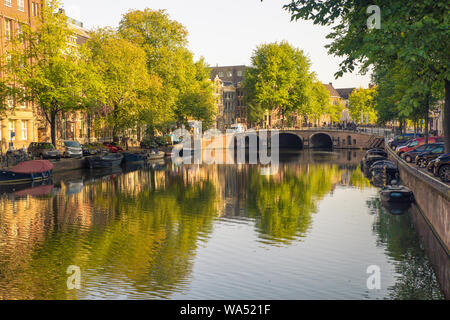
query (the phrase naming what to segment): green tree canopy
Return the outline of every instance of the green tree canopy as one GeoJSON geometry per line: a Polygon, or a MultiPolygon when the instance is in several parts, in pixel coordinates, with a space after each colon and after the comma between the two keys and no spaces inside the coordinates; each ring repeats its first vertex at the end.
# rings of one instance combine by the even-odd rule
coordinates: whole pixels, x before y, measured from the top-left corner
{"type": "Polygon", "coordinates": [[[296,111],[300,112],[308,106],[311,83],[313,79],[313,75],[310,71],[310,60],[305,55],[303,51],[293,47],[286,41],[260,45],[256,48],[251,59],[252,67],[247,70],[244,86],[247,95],[245,100],[249,106],[250,117],[254,119],[260,119],[262,115],[260,110],[273,110],[278,109],[283,116],[291,112],[296,111]]]}
{"type": "Polygon", "coordinates": [[[352,114],[352,118],[358,122],[362,121],[361,120],[361,114],[363,114],[363,123],[367,122],[366,121],[367,113],[369,114],[369,123],[372,124],[376,123],[378,119],[376,109],[376,102],[377,90],[376,86],[371,88],[367,89],[362,88],[356,89],[350,94],[349,99],[349,108],[352,114]]]}
{"type": "Polygon", "coordinates": [[[106,122],[112,126],[114,137],[116,138],[126,130],[131,128],[135,128],[145,118],[144,114],[153,108],[158,104],[158,98],[162,89],[162,81],[157,75],[149,75],[146,68],[147,64],[146,55],[143,49],[122,37],[110,29],[100,29],[93,33],[88,45],[92,52],[92,61],[98,68],[103,84],[103,105],[105,109],[106,122]]]}

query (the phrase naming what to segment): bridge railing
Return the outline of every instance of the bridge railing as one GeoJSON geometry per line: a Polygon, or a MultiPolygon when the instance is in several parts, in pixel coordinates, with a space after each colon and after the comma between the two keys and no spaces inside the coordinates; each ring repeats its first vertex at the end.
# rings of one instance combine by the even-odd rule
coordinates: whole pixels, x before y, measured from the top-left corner
{"type": "Polygon", "coordinates": [[[363,128],[365,127],[356,128],[356,130],[351,130],[342,128],[330,127],[317,127],[312,128],[308,127],[303,127],[305,128],[294,128],[272,129],[259,129],[262,130],[272,131],[275,130],[292,130],[313,131],[313,132],[320,131],[330,131],[339,132],[360,133],[364,133],[368,134],[375,135],[387,138],[390,138],[394,136],[394,131],[390,128],[363,128]]]}

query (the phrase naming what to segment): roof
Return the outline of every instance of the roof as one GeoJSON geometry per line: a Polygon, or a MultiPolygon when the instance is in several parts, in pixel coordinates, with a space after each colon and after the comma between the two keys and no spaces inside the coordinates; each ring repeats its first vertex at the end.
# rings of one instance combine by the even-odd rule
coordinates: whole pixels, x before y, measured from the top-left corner
{"type": "Polygon", "coordinates": [[[329,90],[331,97],[341,97],[334,87],[332,83],[328,83],[330,84],[322,84],[329,90]]]}
{"type": "Polygon", "coordinates": [[[341,97],[345,100],[348,100],[350,95],[356,88],[344,88],[340,89],[336,89],[336,90],[341,97]]]}

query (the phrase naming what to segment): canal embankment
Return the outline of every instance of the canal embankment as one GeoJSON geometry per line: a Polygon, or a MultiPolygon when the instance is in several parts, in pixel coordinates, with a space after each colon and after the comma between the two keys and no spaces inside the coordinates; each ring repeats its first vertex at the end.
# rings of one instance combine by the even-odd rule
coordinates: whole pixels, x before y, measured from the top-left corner
{"type": "Polygon", "coordinates": [[[401,181],[413,191],[415,196],[416,202],[423,213],[425,218],[435,234],[442,243],[448,255],[450,251],[450,186],[412,166],[398,156],[391,150],[387,148],[389,158],[397,163],[399,168],[401,181]]]}

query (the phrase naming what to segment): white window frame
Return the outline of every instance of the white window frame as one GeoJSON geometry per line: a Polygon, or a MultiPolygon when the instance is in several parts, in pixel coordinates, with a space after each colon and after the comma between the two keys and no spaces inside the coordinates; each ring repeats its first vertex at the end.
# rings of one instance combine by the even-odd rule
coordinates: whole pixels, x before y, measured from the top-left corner
{"type": "Polygon", "coordinates": [[[19,11],[24,12],[25,10],[25,0],[17,0],[17,4],[18,8],[19,11]]]}
{"type": "Polygon", "coordinates": [[[13,107],[14,109],[14,99],[10,94],[7,99],[7,101],[8,107],[12,109],[13,107]]]}
{"type": "Polygon", "coordinates": [[[15,141],[16,139],[15,122],[15,120],[9,120],[9,141],[15,141]],[[15,135],[11,140],[11,135],[14,131],[15,135]]]}
{"type": "Polygon", "coordinates": [[[10,41],[12,38],[12,20],[5,18],[5,39],[10,41]]]}
{"type": "Polygon", "coordinates": [[[10,7],[12,7],[12,0],[4,0],[4,5],[10,7]]]}
{"type": "Polygon", "coordinates": [[[21,121],[22,129],[22,140],[24,141],[28,140],[28,120],[23,120],[21,121]]]}

